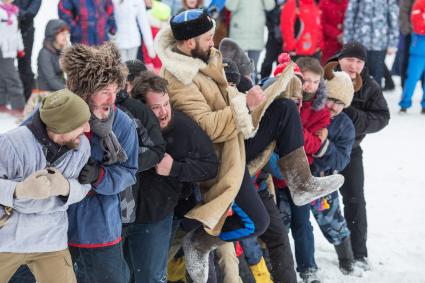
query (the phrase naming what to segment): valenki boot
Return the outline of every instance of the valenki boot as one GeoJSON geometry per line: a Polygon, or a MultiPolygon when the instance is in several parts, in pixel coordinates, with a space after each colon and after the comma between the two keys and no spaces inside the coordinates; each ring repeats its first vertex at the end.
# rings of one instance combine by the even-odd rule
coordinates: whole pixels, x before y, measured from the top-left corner
{"type": "Polygon", "coordinates": [[[339,245],[335,245],[335,249],[338,257],[339,263],[339,268],[342,273],[342,274],[360,277],[363,275],[363,270],[357,267],[354,263],[355,263],[351,244],[351,240],[350,237],[346,237],[339,245]]]}
{"type": "Polygon", "coordinates": [[[332,175],[324,177],[316,177],[312,176],[306,155],[303,147],[299,147],[288,154],[280,158],[278,162],[280,168],[283,176],[290,191],[294,204],[301,206],[309,203],[319,198],[329,194],[339,189],[344,184],[344,177],[339,174],[332,175]]]}
{"type": "Polygon", "coordinates": [[[226,243],[218,237],[209,235],[202,227],[190,232],[183,238],[182,245],[187,270],[194,283],[206,283],[208,279],[209,267],[209,253],[215,249],[220,245],[226,243]]]}

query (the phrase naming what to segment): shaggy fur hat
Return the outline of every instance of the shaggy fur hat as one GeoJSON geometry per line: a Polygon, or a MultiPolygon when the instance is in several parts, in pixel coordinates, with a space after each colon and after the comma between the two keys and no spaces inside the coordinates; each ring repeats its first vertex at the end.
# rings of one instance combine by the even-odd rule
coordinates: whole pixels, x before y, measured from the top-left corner
{"type": "Polygon", "coordinates": [[[328,98],[336,99],[344,103],[344,108],[349,107],[351,103],[353,98],[354,92],[359,90],[363,84],[359,74],[353,82],[348,74],[342,71],[335,72],[333,69],[338,65],[338,62],[329,62],[325,67],[325,74],[324,76],[328,94],[328,98]]]}
{"type": "Polygon", "coordinates": [[[146,71],[147,69],[146,65],[140,60],[136,59],[134,60],[129,60],[125,62],[126,65],[128,69],[128,74],[127,79],[129,82],[133,82],[137,75],[138,76],[142,71],[146,71]]]}
{"type": "Polygon", "coordinates": [[[254,65],[252,61],[245,53],[235,41],[229,38],[225,38],[220,42],[219,49],[223,58],[229,58],[235,62],[238,67],[241,76],[250,76],[254,69],[254,65]]]}
{"type": "Polygon", "coordinates": [[[99,90],[111,84],[116,83],[119,89],[123,89],[125,87],[127,75],[127,69],[125,65],[121,63],[119,51],[115,45],[109,42],[99,46],[88,46],[80,44],[76,44],[66,50],[60,60],[61,67],[67,76],[67,88],[81,97],[85,99],[99,90]]]}

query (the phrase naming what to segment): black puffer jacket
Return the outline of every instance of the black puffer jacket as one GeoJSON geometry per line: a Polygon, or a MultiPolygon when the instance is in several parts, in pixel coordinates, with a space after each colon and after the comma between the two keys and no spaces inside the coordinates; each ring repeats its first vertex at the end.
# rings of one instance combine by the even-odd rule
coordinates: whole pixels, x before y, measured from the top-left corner
{"type": "MultiPolygon", "coordinates": [[[[389,109],[386,101],[380,88],[374,79],[370,76],[366,66],[361,74],[363,84],[361,89],[355,93],[350,107],[343,110],[352,120],[355,128],[355,142],[353,146],[353,149],[359,146],[366,134],[375,133],[381,130],[388,125],[390,117],[389,109]]],[[[338,61],[336,56],[328,61],[338,61]]]]}
{"type": "Polygon", "coordinates": [[[56,49],[53,44],[55,40],[56,34],[63,29],[67,28],[67,24],[63,21],[59,19],[55,19],[49,21],[46,27],[45,33],[45,37],[43,47],[40,51],[38,57],[38,87],[40,90],[51,91],[56,91],[64,88],[65,84],[64,76],[63,72],[60,67],[59,63],[59,59],[61,51],[56,49]]]}

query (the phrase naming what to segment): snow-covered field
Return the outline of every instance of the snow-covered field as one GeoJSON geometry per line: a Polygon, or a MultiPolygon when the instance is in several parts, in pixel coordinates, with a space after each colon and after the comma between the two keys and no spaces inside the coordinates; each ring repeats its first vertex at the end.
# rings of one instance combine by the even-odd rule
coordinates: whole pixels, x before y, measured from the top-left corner
{"type": "MultiPolygon", "coordinates": [[[[398,86],[395,91],[384,93],[392,113],[389,126],[379,133],[368,136],[363,142],[365,174],[365,190],[369,222],[368,239],[369,258],[373,269],[360,278],[343,276],[338,270],[336,255],[332,246],[327,243],[314,222],[316,246],[316,261],[320,268],[320,278],[327,283],[345,282],[368,283],[382,282],[389,283],[416,283],[425,282],[425,167],[422,162],[425,162],[425,115],[421,115],[419,105],[421,91],[417,89],[414,99],[414,107],[404,116],[399,116],[397,103],[402,89],[398,86]]],[[[57,0],[43,1],[41,10],[36,19],[36,31],[33,58],[33,69],[36,70],[36,59],[43,37],[45,24],[48,20],[57,16],[57,0]]],[[[16,126],[14,119],[7,115],[0,113],[0,134],[16,126]]]]}

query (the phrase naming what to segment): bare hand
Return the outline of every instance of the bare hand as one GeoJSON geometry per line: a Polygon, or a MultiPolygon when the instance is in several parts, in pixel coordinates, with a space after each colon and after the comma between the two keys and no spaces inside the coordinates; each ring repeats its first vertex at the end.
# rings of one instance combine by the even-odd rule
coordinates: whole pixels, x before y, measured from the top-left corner
{"type": "Polygon", "coordinates": [[[398,49],[394,48],[391,47],[387,49],[387,55],[393,55],[397,50],[398,49]]]}
{"type": "Polygon", "coordinates": [[[165,153],[163,158],[156,166],[156,172],[158,175],[165,176],[169,176],[173,163],[173,158],[167,153],[165,153]]]}
{"type": "Polygon", "coordinates": [[[326,140],[328,135],[328,131],[327,128],[324,128],[316,132],[316,136],[318,136],[321,141],[322,144],[325,140],[326,140]]]}
{"type": "Polygon", "coordinates": [[[247,105],[250,111],[252,111],[254,110],[266,100],[266,98],[262,89],[257,85],[255,85],[249,90],[246,97],[247,105]]]}

